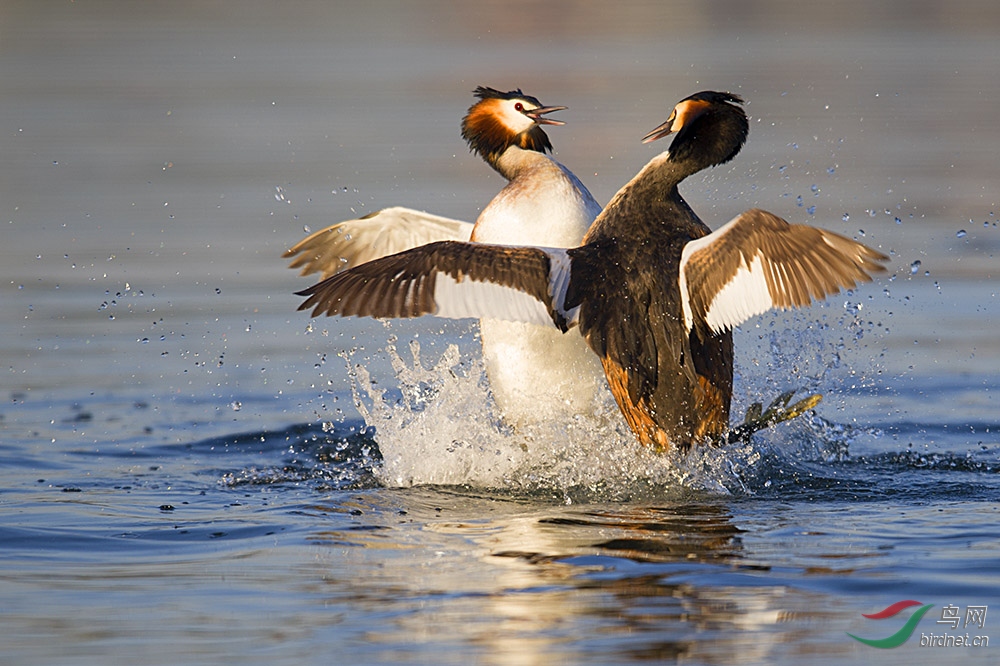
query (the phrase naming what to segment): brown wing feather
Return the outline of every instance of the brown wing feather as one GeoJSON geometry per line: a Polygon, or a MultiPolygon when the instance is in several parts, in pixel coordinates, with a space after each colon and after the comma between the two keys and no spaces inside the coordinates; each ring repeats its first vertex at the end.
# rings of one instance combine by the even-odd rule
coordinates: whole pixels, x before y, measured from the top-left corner
{"type": "Polygon", "coordinates": [[[749,266],[755,258],[760,257],[764,277],[772,307],[784,308],[805,306],[814,300],[820,300],[843,289],[852,289],[859,283],[871,281],[873,275],[884,271],[883,263],[889,260],[887,256],[860,243],[829,231],[804,225],[793,225],[766,211],[754,209],[745,212],[717,233],[711,242],[700,246],[689,255],[684,268],[691,311],[695,321],[705,321],[716,297],[733,280],[741,266],[749,266]]]}
{"type": "Polygon", "coordinates": [[[545,304],[556,322],[559,316],[553,312],[548,291],[550,258],[542,249],[511,247],[450,241],[441,241],[365,263],[337,274],[296,294],[308,297],[300,306],[299,310],[313,309],[312,315],[369,316],[379,318],[404,318],[436,313],[435,290],[438,275],[447,275],[460,282],[466,279],[497,284],[524,292],[545,304]]]}

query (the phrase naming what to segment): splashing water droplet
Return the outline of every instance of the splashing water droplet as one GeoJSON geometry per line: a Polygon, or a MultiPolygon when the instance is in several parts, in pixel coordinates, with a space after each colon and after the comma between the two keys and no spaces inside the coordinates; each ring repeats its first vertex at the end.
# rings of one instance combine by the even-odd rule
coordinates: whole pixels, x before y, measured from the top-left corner
{"type": "Polygon", "coordinates": [[[963,229],[964,230],[959,230],[956,234],[957,239],[958,238],[964,238],[967,234],[967,232],[963,229]]]}
{"type": "Polygon", "coordinates": [[[918,272],[921,265],[921,260],[916,260],[910,264],[910,271],[911,275],[918,272]]]}
{"type": "MultiPolygon", "coordinates": [[[[634,494],[637,484],[661,487],[679,485],[726,493],[728,485],[740,486],[739,476],[731,471],[731,464],[709,446],[698,460],[656,453],[637,443],[612,402],[595,406],[593,413],[583,414],[568,424],[545,419],[513,429],[501,421],[489,395],[481,359],[464,359],[452,344],[436,363],[424,364],[417,341],[410,342],[411,362],[404,361],[391,343],[386,349],[399,389],[380,388],[363,364],[351,368],[353,400],[367,426],[372,427],[384,460],[374,473],[384,485],[455,484],[504,488],[529,492],[539,489],[590,489],[603,495],[634,494]]],[[[740,457],[727,449],[727,455],[740,457]]]]}

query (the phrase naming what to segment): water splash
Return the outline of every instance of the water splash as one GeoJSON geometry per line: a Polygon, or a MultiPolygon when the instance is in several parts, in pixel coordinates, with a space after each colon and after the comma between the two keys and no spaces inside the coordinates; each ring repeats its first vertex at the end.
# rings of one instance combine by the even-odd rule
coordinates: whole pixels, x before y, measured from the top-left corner
{"type": "Polygon", "coordinates": [[[569,502],[598,498],[623,500],[660,494],[667,488],[725,493],[748,490],[743,478],[762,457],[755,443],[722,448],[700,447],[688,453],[658,453],[638,443],[625,424],[609,393],[606,403],[595,405],[593,413],[581,414],[568,423],[544,419],[515,431],[502,422],[490,394],[480,358],[463,359],[456,345],[450,345],[437,362],[425,365],[418,341],[409,344],[412,362],[405,362],[391,343],[386,349],[400,390],[384,389],[361,362],[351,367],[354,401],[367,426],[372,427],[383,461],[374,474],[383,485],[398,487],[421,485],[459,485],[531,494],[554,494],[569,502]]]}
{"type": "MultiPolygon", "coordinates": [[[[383,458],[373,471],[380,484],[393,487],[424,485],[465,486],[516,493],[545,493],[571,501],[631,499],[662,496],[666,488],[725,493],[762,493],[775,467],[793,468],[802,460],[822,465],[847,459],[849,448],[860,432],[810,415],[758,433],[749,443],[660,454],[637,443],[608,392],[605,401],[573,419],[540,417],[534,424],[515,430],[505,424],[493,400],[480,356],[466,333],[439,356],[430,360],[417,341],[409,342],[409,361],[402,358],[391,335],[382,359],[359,350],[341,355],[348,363],[354,401],[383,458]]],[[[799,388],[799,398],[814,392],[827,394],[821,413],[837,408],[838,387],[848,393],[872,388],[880,378],[881,339],[887,329],[870,319],[862,303],[849,295],[843,301],[818,304],[808,312],[777,313],[738,333],[736,375],[732,416],[738,423],[751,402],[769,403],[781,392],[799,388]],[[875,344],[880,350],[857,354],[875,344]]],[[[866,431],[861,433],[870,439],[881,435],[866,431]]]]}

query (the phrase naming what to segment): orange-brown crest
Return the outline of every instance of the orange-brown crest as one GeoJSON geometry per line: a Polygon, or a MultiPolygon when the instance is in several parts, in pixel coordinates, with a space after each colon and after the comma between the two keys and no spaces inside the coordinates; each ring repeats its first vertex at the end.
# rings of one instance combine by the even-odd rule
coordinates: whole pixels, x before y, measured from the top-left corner
{"type": "Polygon", "coordinates": [[[476,92],[482,99],[470,108],[462,122],[462,136],[468,142],[470,149],[480,155],[494,168],[498,159],[509,146],[516,145],[523,149],[545,153],[552,150],[552,146],[545,132],[529,117],[515,107],[519,102],[529,108],[537,108],[541,106],[535,98],[522,94],[520,90],[503,93],[487,88],[478,88],[476,92]]]}
{"type": "Polygon", "coordinates": [[[671,132],[677,133],[684,127],[688,125],[691,121],[711,106],[711,103],[705,100],[695,99],[686,99],[676,105],[669,119],[671,132]]]}

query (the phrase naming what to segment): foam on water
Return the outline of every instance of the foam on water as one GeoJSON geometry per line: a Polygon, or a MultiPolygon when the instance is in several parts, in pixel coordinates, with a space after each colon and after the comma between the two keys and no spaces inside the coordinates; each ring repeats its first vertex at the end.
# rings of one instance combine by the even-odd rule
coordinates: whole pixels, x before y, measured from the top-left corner
{"type": "Polygon", "coordinates": [[[658,453],[639,444],[626,425],[612,398],[567,423],[540,417],[537,423],[514,431],[503,423],[493,402],[480,357],[462,358],[456,345],[451,345],[435,363],[425,365],[417,340],[409,344],[412,361],[405,361],[392,343],[385,350],[395,372],[400,392],[383,388],[361,362],[350,369],[355,403],[366,424],[373,428],[383,461],[374,473],[383,485],[398,487],[428,484],[472,486],[518,492],[557,492],[569,500],[589,497],[616,498],[634,497],[649,489],[670,488],[724,493],[746,487],[741,477],[751,473],[763,453],[759,443],[722,447],[700,447],[688,453],[658,453]]]}
{"type": "MultiPolygon", "coordinates": [[[[872,440],[882,436],[877,430],[842,425],[813,414],[761,432],[745,444],[697,447],[689,452],[658,453],[636,442],[609,393],[590,413],[579,414],[570,422],[540,414],[536,423],[514,430],[504,423],[491,396],[482,361],[472,344],[452,345],[435,361],[428,360],[416,340],[409,343],[409,360],[403,360],[391,335],[385,353],[395,377],[372,376],[368,368],[380,365],[359,352],[343,355],[348,362],[355,405],[373,434],[383,459],[373,472],[380,483],[394,488],[418,485],[459,485],[526,493],[553,492],[567,498],[633,498],[653,488],[657,494],[668,488],[714,492],[752,492],[765,487],[767,471],[773,464],[793,465],[805,461],[839,461],[849,456],[848,446],[862,436],[872,440]]],[[[867,321],[857,300],[849,296],[841,302],[819,304],[808,312],[780,313],[760,319],[737,337],[738,361],[732,413],[735,424],[752,402],[770,403],[779,393],[794,389],[827,394],[822,414],[837,409],[837,391],[851,392],[868,388],[880,373],[882,325],[867,321]],[[880,348],[876,353],[867,347],[873,342],[880,348]],[[848,359],[861,360],[856,367],[848,359]]]]}

